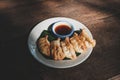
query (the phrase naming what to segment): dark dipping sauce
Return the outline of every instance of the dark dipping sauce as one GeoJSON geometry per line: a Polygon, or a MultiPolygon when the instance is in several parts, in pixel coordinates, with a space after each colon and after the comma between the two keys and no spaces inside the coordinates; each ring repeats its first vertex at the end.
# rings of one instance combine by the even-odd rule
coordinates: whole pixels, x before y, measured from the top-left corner
{"type": "Polygon", "coordinates": [[[60,25],[55,28],[55,32],[60,35],[68,35],[71,31],[72,30],[69,26],[65,25],[60,25]]]}

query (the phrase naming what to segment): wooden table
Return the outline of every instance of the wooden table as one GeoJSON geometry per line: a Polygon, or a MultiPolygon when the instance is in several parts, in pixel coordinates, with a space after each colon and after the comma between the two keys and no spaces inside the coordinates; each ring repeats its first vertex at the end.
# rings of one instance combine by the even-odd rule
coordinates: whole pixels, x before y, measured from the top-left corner
{"type": "Polygon", "coordinates": [[[6,72],[7,73],[2,73],[6,75],[7,76],[3,78],[10,78],[18,80],[24,80],[22,79],[29,80],[106,80],[116,75],[120,74],[120,1],[118,0],[110,0],[112,1],[104,0],[23,0],[0,0],[0,48],[3,59],[4,62],[2,66],[6,72]],[[71,68],[65,69],[58,69],[50,68],[40,63],[35,59],[34,59],[29,50],[27,44],[28,35],[34,26],[41,21],[53,17],[67,17],[75,19],[81,22],[87,26],[89,28],[97,42],[97,44],[89,58],[85,61],[83,63],[71,68]]]}

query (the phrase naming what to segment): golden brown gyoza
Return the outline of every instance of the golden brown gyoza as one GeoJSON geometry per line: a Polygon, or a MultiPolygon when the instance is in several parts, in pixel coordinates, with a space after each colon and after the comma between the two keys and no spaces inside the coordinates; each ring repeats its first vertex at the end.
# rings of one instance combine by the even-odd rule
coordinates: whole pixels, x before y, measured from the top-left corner
{"type": "Polygon", "coordinates": [[[82,29],[82,31],[79,35],[79,39],[82,41],[85,41],[85,43],[88,47],[89,46],[95,47],[96,43],[96,40],[95,40],[88,36],[87,31],[86,33],[85,29],[82,29]],[[88,45],[88,43],[89,43],[89,44],[88,45]]]}
{"type": "Polygon", "coordinates": [[[60,38],[58,38],[58,39],[51,42],[51,56],[52,56],[54,60],[61,60],[65,58],[65,54],[64,54],[60,45],[60,38]]]}
{"type": "Polygon", "coordinates": [[[76,57],[75,50],[74,50],[72,45],[69,40],[69,37],[66,37],[64,41],[61,41],[61,46],[63,51],[65,55],[65,57],[72,59],[76,59],[76,57]]]}
{"type": "Polygon", "coordinates": [[[48,35],[47,35],[44,37],[38,39],[38,44],[37,42],[38,47],[43,54],[47,56],[51,57],[55,60],[62,60],[66,57],[71,59],[75,59],[77,58],[76,53],[76,52],[81,53],[82,53],[87,50],[87,49],[91,47],[95,47],[96,43],[96,41],[90,37],[89,36],[87,32],[86,33],[85,29],[82,29],[81,33],[79,34],[78,35],[75,31],[73,35],[73,36],[69,38],[70,37],[66,37],[65,40],[61,41],[59,37],[57,40],[54,40],[50,43],[48,40],[48,35]]]}
{"type": "Polygon", "coordinates": [[[75,51],[75,52],[82,53],[83,53],[83,52],[86,48],[86,47],[83,42],[79,39],[79,37],[77,33],[74,33],[73,37],[70,38],[70,41],[73,46],[73,47],[75,51]]]}
{"type": "Polygon", "coordinates": [[[39,39],[38,42],[38,46],[40,50],[44,55],[49,56],[50,56],[50,42],[48,40],[48,35],[47,35],[44,37],[39,39]]]}
{"type": "Polygon", "coordinates": [[[85,50],[91,47],[94,47],[96,45],[96,41],[90,37],[89,38],[87,31],[86,33],[85,29],[82,29],[81,33],[79,35],[76,33],[74,33],[74,34],[70,39],[71,44],[73,45],[75,51],[81,53],[83,53],[85,51],[87,51],[85,50]]]}

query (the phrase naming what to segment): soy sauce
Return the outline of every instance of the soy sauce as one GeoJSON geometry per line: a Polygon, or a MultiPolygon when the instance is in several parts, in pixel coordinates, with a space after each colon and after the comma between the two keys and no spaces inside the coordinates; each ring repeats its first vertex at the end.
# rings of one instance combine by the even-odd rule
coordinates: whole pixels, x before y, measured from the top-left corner
{"type": "Polygon", "coordinates": [[[66,35],[70,33],[72,29],[68,26],[66,25],[60,25],[55,28],[55,32],[60,35],[66,35]]]}

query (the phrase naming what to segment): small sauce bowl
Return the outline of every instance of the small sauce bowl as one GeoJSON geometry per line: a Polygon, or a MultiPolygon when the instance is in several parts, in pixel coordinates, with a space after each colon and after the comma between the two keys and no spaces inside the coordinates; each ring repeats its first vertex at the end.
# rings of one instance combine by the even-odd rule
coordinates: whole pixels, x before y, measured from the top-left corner
{"type": "Polygon", "coordinates": [[[52,26],[52,31],[55,36],[63,39],[63,38],[68,37],[70,37],[74,32],[74,28],[72,24],[66,21],[59,21],[55,22],[52,26]]]}

